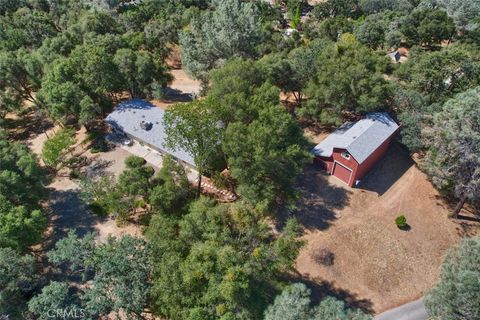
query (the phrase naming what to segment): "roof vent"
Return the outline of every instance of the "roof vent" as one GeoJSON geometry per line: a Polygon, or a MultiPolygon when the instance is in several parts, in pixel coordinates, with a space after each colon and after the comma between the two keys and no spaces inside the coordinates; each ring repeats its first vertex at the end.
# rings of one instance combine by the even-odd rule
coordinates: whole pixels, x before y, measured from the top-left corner
{"type": "Polygon", "coordinates": [[[140,127],[144,130],[148,131],[152,129],[153,124],[150,122],[142,120],[140,123],[140,127]]]}

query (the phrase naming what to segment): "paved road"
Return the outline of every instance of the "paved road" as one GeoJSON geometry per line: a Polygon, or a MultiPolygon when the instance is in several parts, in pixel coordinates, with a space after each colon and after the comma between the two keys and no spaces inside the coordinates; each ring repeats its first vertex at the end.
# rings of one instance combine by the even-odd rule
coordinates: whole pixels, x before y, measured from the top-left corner
{"type": "Polygon", "coordinates": [[[427,320],[428,318],[425,308],[423,304],[423,298],[415,301],[408,303],[394,309],[389,310],[381,314],[378,315],[373,319],[378,320],[427,320]]]}

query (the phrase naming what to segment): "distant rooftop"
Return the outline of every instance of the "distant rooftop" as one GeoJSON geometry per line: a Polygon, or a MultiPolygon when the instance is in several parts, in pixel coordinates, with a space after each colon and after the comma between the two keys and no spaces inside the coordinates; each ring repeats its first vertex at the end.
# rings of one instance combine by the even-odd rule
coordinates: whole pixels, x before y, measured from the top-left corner
{"type": "Polygon", "coordinates": [[[312,149],[312,153],[316,156],[331,157],[334,148],[345,149],[352,155],[359,164],[366,160],[376,149],[396,131],[399,127],[395,121],[386,113],[370,113],[364,118],[356,122],[347,122],[341,126],[324,140],[312,149]]]}
{"type": "Polygon", "coordinates": [[[174,151],[164,146],[166,135],[163,122],[164,110],[154,106],[148,102],[140,99],[132,99],[118,104],[114,111],[104,120],[112,126],[117,128],[137,139],[144,142],[189,164],[195,166],[194,161],[192,156],[182,149],[174,151]]]}

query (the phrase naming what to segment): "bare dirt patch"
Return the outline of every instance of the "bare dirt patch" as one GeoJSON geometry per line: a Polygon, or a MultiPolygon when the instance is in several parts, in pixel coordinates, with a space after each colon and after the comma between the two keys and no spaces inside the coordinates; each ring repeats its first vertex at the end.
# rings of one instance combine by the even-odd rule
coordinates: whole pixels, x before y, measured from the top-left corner
{"type": "MultiPolygon", "coordinates": [[[[301,279],[310,284],[317,296],[332,294],[347,300],[350,304],[372,312],[380,312],[421,297],[439,278],[439,268],[445,251],[460,240],[464,233],[461,222],[448,219],[449,206],[444,203],[425,175],[414,164],[408,155],[398,145],[392,145],[385,156],[364,180],[360,188],[349,188],[333,176],[328,176],[312,165],[306,169],[301,183],[302,200],[296,216],[305,229],[303,238],[307,243],[297,259],[296,267],[301,279]],[[331,266],[319,264],[315,257],[320,250],[327,250],[335,256],[331,266]],[[395,226],[394,220],[399,214],[404,214],[411,229],[403,232],[395,226]]],[[[480,224],[472,222],[469,226],[469,235],[478,233],[480,224]]]]}
{"type": "Polygon", "coordinates": [[[177,103],[186,102],[192,101],[195,96],[199,94],[201,89],[201,85],[199,81],[192,79],[184,70],[180,69],[176,69],[169,72],[175,77],[173,81],[169,87],[165,88],[165,97],[161,100],[151,100],[150,102],[156,106],[166,110],[170,106],[177,103]]]}

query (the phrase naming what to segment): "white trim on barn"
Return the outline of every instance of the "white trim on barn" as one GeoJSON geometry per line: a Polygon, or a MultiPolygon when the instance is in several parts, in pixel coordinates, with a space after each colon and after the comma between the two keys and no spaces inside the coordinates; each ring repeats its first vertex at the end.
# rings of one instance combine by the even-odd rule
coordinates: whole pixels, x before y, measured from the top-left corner
{"type": "Polygon", "coordinates": [[[337,176],[335,176],[335,169],[337,164],[338,164],[343,167],[349,171],[350,171],[350,175],[347,183],[345,184],[349,185],[352,178],[353,172],[353,170],[345,165],[341,163],[336,160],[334,160],[334,162],[332,170],[332,176],[334,176],[341,181],[345,183],[346,182],[337,176]]]}

